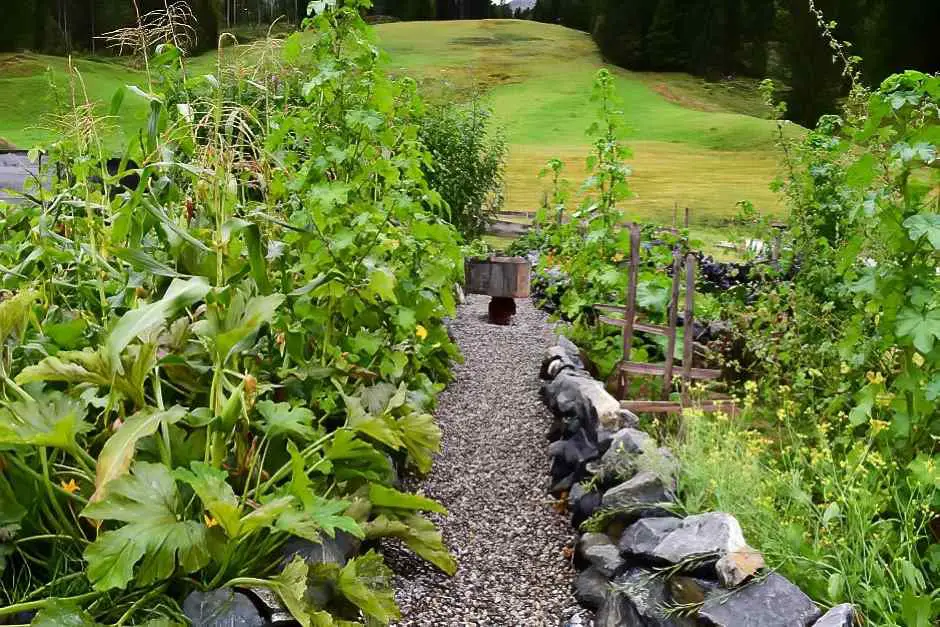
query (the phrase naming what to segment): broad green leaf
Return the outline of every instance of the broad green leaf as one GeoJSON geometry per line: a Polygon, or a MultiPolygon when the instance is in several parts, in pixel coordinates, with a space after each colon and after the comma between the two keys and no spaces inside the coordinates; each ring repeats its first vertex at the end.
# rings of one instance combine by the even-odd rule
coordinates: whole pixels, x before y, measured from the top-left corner
{"type": "Polygon", "coordinates": [[[311,613],[315,610],[309,604],[306,598],[307,586],[308,566],[302,557],[296,556],[274,579],[270,580],[270,588],[276,592],[293,617],[304,627],[311,627],[312,623],[311,613]]]}
{"type": "Polygon", "coordinates": [[[85,551],[84,556],[88,564],[86,574],[97,590],[124,588],[133,580],[139,585],[144,586],[166,579],[179,569],[185,573],[192,573],[204,567],[210,560],[208,545],[208,529],[200,523],[183,519],[179,496],[174,479],[169,469],[162,465],[141,462],[135,465],[131,474],[117,478],[110,484],[108,495],[102,500],[90,503],[82,512],[82,516],[96,520],[110,520],[127,523],[118,529],[102,533],[85,551]]]}
{"type": "Polygon", "coordinates": [[[23,384],[40,381],[54,381],[74,384],[87,383],[99,386],[109,386],[112,380],[111,367],[104,354],[97,350],[86,349],[82,351],[63,351],[54,356],[45,358],[38,364],[24,368],[16,377],[16,383],[23,384]]]}
{"type": "Polygon", "coordinates": [[[239,537],[241,509],[238,499],[228,481],[228,473],[221,469],[215,468],[204,462],[195,461],[190,464],[190,469],[180,468],[173,471],[174,478],[191,486],[205,508],[218,523],[230,538],[239,537]]]}
{"type": "Polygon", "coordinates": [[[262,432],[269,437],[285,436],[289,437],[293,436],[303,441],[313,440],[317,434],[317,430],[313,427],[314,415],[312,411],[304,407],[292,408],[288,402],[276,403],[267,399],[256,404],[257,409],[263,418],[259,425],[262,432]]]}
{"type": "Polygon", "coordinates": [[[91,425],[85,421],[86,404],[58,393],[53,393],[32,401],[20,401],[11,403],[5,408],[0,409],[0,444],[45,446],[74,451],[78,448],[77,437],[91,429],[91,425]]]}
{"type": "Polygon", "coordinates": [[[84,319],[80,318],[76,318],[65,322],[44,324],[42,328],[44,334],[50,338],[59,348],[67,350],[72,350],[80,347],[83,342],[84,333],[88,326],[84,319]]]}
{"type": "Polygon", "coordinates": [[[400,449],[404,444],[400,436],[397,424],[393,418],[383,415],[376,416],[368,414],[363,407],[359,398],[343,395],[347,410],[347,427],[368,436],[396,450],[400,449]]]}
{"type": "Polygon", "coordinates": [[[330,537],[334,537],[337,529],[344,531],[358,538],[364,538],[364,532],[355,520],[342,514],[350,504],[346,501],[324,498],[313,494],[303,505],[301,510],[293,509],[280,514],[275,525],[278,529],[314,542],[320,542],[324,533],[330,537]]]}
{"type": "Polygon", "coordinates": [[[174,279],[164,295],[160,300],[139,307],[124,314],[109,334],[105,344],[105,355],[114,369],[120,364],[120,356],[126,346],[142,333],[164,323],[166,319],[180,310],[205,297],[209,290],[209,283],[202,277],[195,277],[186,281],[174,279]]]}
{"type": "Polygon", "coordinates": [[[326,458],[332,462],[337,480],[342,481],[354,478],[362,478],[370,481],[383,482],[391,475],[392,470],[389,460],[369,443],[359,438],[350,430],[343,429],[336,432],[326,451],[326,458]]]}
{"type": "Polygon", "coordinates": [[[390,270],[383,268],[379,268],[371,271],[368,288],[370,292],[379,298],[387,302],[396,303],[397,299],[395,293],[396,277],[390,270]]]}
{"type": "Polygon", "coordinates": [[[911,589],[906,589],[903,595],[901,602],[902,617],[906,627],[931,627],[932,623],[932,601],[931,596],[927,594],[921,595],[915,594],[911,589]]]}
{"type": "Polygon", "coordinates": [[[940,309],[934,309],[923,313],[906,306],[899,314],[897,320],[897,332],[900,337],[911,337],[915,348],[922,353],[927,354],[932,350],[936,339],[940,339],[940,309]]]}
{"type": "Polygon", "coordinates": [[[92,617],[75,604],[65,600],[53,599],[50,603],[41,609],[30,623],[30,627],[98,627],[99,623],[95,622],[92,617]]]}
{"type": "Polygon", "coordinates": [[[399,419],[398,424],[403,442],[408,452],[410,460],[421,473],[426,473],[430,471],[433,463],[433,456],[440,451],[441,441],[441,430],[432,415],[413,412],[399,419]]]}
{"type": "Polygon", "coordinates": [[[377,554],[373,549],[351,561],[340,572],[336,588],[346,599],[354,604],[365,614],[384,624],[400,617],[392,586],[392,572],[385,564],[381,555],[377,554]]]}
{"type": "Polygon", "coordinates": [[[145,409],[127,419],[124,423],[105,443],[98,457],[96,470],[95,491],[91,498],[92,504],[104,498],[109,488],[109,483],[126,474],[134,457],[137,444],[141,439],[153,435],[162,424],[175,424],[186,414],[186,410],[178,405],[167,410],[161,411],[145,409]]]}
{"type": "Polygon", "coordinates": [[[369,499],[375,507],[416,511],[421,510],[446,514],[446,510],[441,504],[434,500],[420,495],[401,492],[392,488],[372,483],[369,487],[369,499]]]}
{"type": "Polygon", "coordinates": [[[278,518],[287,512],[291,511],[295,504],[295,499],[291,496],[283,496],[269,501],[242,517],[240,522],[239,535],[244,536],[249,535],[262,528],[271,527],[278,518]]]}
{"type": "Polygon", "coordinates": [[[940,214],[932,213],[922,213],[910,217],[904,221],[903,226],[908,229],[911,239],[916,241],[922,237],[925,237],[935,249],[940,250],[940,214]]]}
{"type": "Polygon", "coordinates": [[[444,546],[440,533],[430,521],[419,515],[415,514],[399,519],[393,519],[383,513],[365,525],[366,537],[370,539],[385,537],[396,537],[400,539],[415,553],[447,574],[452,576],[456,571],[457,563],[444,546]]]}
{"type": "Polygon", "coordinates": [[[249,345],[263,325],[271,321],[286,297],[280,294],[254,297],[246,300],[242,293],[238,292],[224,313],[219,312],[193,325],[193,331],[199,336],[208,339],[212,342],[213,352],[218,360],[225,363],[238,347],[249,345]]]}

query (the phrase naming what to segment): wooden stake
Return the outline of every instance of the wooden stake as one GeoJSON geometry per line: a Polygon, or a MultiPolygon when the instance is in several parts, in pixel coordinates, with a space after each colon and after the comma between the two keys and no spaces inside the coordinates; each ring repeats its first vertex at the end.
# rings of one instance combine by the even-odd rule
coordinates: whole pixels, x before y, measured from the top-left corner
{"type": "Polygon", "coordinates": [[[694,254],[688,253],[686,257],[686,286],[684,320],[684,328],[682,390],[682,402],[684,406],[689,406],[690,402],[689,386],[690,388],[693,356],[693,338],[695,276],[697,260],[694,254]]]}
{"type": "Polygon", "coordinates": [[[680,276],[682,264],[681,255],[677,246],[673,251],[672,282],[671,298],[668,315],[668,324],[667,347],[665,358],[665,369],[662,393],[663,400],[668,400],[672,385],[674,357],[677,339],[677,323],[678,305],[680,293],[680,276]]]}
{"type": "MultiPolygon", "coordinates": [[[[623,336],[623,352],[622,363],[630,362],[634,332],[634,324],[636,316],[636,301],[637,285],[640,250],[640,230],[638,224],[632,223],[630,229],[630,257],[626,298],[626,306],[623,336]]],[[[628,378],[626,373],[621,370],[619,377],[619,395],[622,399],[626,395],[628,378]]]]}

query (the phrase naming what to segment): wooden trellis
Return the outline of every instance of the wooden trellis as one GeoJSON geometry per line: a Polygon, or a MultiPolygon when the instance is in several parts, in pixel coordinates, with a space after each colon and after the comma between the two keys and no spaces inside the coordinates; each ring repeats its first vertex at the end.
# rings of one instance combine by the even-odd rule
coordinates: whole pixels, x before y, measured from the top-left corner
{"type": "MultiPolygon", "coordinates": [[[[626,395],[629,375],[658,376],[663,377],[661,400],[621,400],[623,408],[636,412],[678,413],[690,404],[690,385],[693,380],[713,380],[719,378],[721,371],[712,369],[696,368],[692,366],[695,346],[693,335],[695,278],[697,259],[692,253],[684,255],[685,281],[683,355],[680,367],[681,377],[681,402],[669,401],[676,364],[674,358],[676,347],[680,292],[682,278],[683,256],[678,247],[673,249],[672,278],[671,295],[668,312],[668,324],[664,326],[637,321],[637,304],[636,300],[640,254],[640,227],[633,223],[630,228],[630,255],[625,305],[596,304],[595,308],[602,312],[615,312],[623,314],[623,319],[602,315],[598,319],[603,323],[619,326],[623,329],[623,357],[616,367],[618,378],[618,392],[621,399],[626,395]],[[633,338],[636,331],[667,337],[667,346],[664,364],[657,364],[630,361],[633,338]]],[[[716,399],[701,404],[704,411],[713,411],[727,406],[729,402],[716,399]]]]}

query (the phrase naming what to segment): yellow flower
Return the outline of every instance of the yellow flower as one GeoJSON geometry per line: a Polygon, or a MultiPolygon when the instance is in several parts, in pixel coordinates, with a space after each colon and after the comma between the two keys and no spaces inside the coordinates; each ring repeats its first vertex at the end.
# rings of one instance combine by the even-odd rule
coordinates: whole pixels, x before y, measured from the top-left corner
{"type": "Polygon", "coordinates": [[[428,333],[427,329],[423,326],[419,324],[416,327],[415,333],[417,337],[421,340],[427,339],[428,333]]]}
{"type": "Polygon", "coordinates": [[[866,377],[871,384],[878,385],[884,383],[885,380],[883,374],[880,372],[875,372],[869,371],[866,373],[866,377]]]}
{"type": "Polygon", "coordinates": [[[877,434],[884,429],[889,426],[888,422],[876,419],[871,419],[870,424],[871,430],[873,434],[877,434]]]}
{"type": "Polygon", "coordinates": [[[79,485],[75,481],[74,479],[70,479],[68,482],[60,481],[60,485],[62,489],[70,494],[74,494],[74,493],[79,491],[80,489],[79,485]]]}
{"type": "Polygon", "coordinates": [[[842,362],[840,366],[840,370],[841,374],[848,374],[850,371],[850,367],[847,363],[843,362],[842,362]]]}
{"type": "Polygon", "coordinates": [[[204,514],[204,520],[206,527],[211,528],[216,526],[219,524],[217,520],[207,514],[204,514]]]}
{"type": "Polygon", "coordinates": [[[912,357],[912,361],[917,367],[921,367],[924,365],[925,361],[924,357],[919,353],[915,352],[912,357]]]}

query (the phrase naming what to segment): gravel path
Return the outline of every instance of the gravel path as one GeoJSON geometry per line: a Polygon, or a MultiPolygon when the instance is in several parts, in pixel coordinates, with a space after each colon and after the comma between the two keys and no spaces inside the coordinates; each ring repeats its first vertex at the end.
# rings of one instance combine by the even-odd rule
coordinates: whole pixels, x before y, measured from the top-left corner
{"type": "Polygon", "coordinates": [[[553,338],[544,314],[534,308],[528,300],[517,300],[518,312],[511,326],[501,327],[486,323],[488,297],[469,296],[451,329],[465,357],[465,363],[456,367],[456,379],[439,398],[437,417],[443,432],[443,449],[430,475],[416,486],[448,507],[449,515],[435,518],[460,566],[454,578],[449,578],[392,545],[385,549],[397,574],[396,595],[403,615],[399,626],[428,626],[438,625],[556,627],[577,608],[569,590],[573,573],[563,551],[573,538],[567,519],[555,511],[546,490],[548,462],[545,434],[550,418],[538,395],[538,371],[542,354],[553,338]]]}

